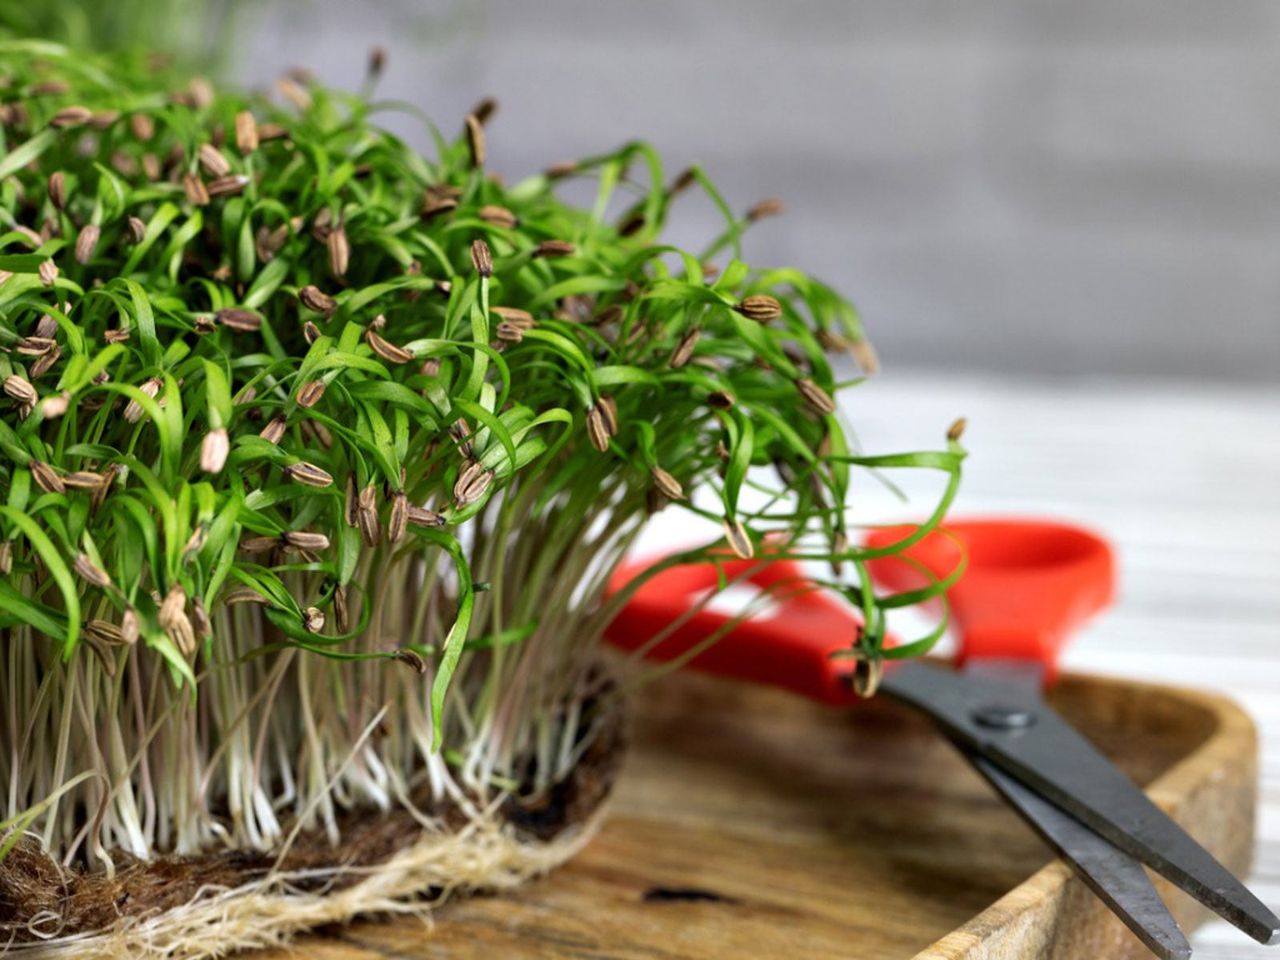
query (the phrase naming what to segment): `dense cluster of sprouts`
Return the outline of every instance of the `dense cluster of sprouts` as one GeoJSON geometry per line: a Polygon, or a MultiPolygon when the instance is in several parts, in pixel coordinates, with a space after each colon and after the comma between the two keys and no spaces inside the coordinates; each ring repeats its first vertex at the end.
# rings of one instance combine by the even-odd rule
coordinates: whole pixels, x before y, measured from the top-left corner
{"type": "Polygon", "coordinates": [[[799,270],[752,270],[738,258],[743,228],[777,209],[769,202],[735,216],[697,168],[668,181],[654,152],[639,142],[508,184],[486,171],[485,128],[494,104],[482,102],[432,161],[372,124],[369,98],[326,90],[295,71],[279,81],[275,101],[228,94],[123,57],[111,64],[43,42],[0,40],[0,800],[0,852],[26,834],[62,861],[110,871],[116,850],[138,857],[227,846],[277,850],[303,831],[323,830],[337,843],[343,810],[414,807],[428,824],[443,804],[475,810],[504,794],[536,796],[570,772],[590,742],[602,692],[595,648],[622,595],[603,601],[605,582],[649,515],[671,502],[723,524],[724,538],[703,551],[769,551],[843,566],[831,584],[864,609],[865,630],[849,644],[862,663],[921,651],[932,639],[885,652],[883,609],[925,597],[876,598],[845,526],[852,468],[938,468],[949,478],[934,520],[950,500],[963,454],[953,437],[944,451],[869,458],[854,450],[837,417],[831,353],[851,350],[865,368],[874,362],[851,305],[799,270]],[[696,188],[723,209],[726,229],[696,256],[661,243],[670,203],[696,188]],[[556,197],[562,183],[588,179],[598,188],[595,206],[580,210],[556,197]]]}

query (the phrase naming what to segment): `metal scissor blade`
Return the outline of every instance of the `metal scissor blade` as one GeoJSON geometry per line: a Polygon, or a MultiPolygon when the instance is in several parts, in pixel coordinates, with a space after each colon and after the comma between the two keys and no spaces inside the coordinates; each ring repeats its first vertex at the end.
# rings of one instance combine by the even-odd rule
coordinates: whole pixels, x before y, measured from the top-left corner
{"type": "Polygon", "coordinates": [[[1165,960],[1185,960],[1191,956],[1191,947],[1140,863],[979,755],[965,754],[971,763],[1006,799],[1015,810],[1074,868],[1079,876],[1152,952],[1165,960]]]}
{"type": "Polygon", "coordinates": [[[1260,943],[1280,943],[1280,920],[1223,866],[1146,797],[1144,793],[1040,699],[1014,685],[959,674],[920,662],[905,663],[886,676],[882,689],[927,713],[969,751],[980,755],[1123,850],[1148,865],[1260,943]],[[1002,717],[1018,722],[1001,722],[1002,717]]]}

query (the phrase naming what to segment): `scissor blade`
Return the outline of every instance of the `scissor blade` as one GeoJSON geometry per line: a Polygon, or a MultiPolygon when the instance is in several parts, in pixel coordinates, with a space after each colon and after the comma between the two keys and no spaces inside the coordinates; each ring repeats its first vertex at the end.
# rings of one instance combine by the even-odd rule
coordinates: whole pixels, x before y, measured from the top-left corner
{"type": "Polygon", "coordinates": [[[922,662],[905,663],[886,676],[882,690],[923,710],[969,751],[979,754],[1134,857],[1151,867],[1254,939],[1265,944],[1280,943],[1280,919],[1222,865],[1146,797],[1143,792],[1037,696],[1012,684],[959,674],[922,662]],[[1002,714],[1019,722],[1000,725],[1002,714]]]}
{"type": "Polygon", "coordinates": [[[971,763],[1006,799],[1010,804],[1075,870],[1080,877],[1149,949],[1164,960],[1185,960],[1191,956],[1191,947],[1140,863],[979,755],[966,754],[971,763]]]}

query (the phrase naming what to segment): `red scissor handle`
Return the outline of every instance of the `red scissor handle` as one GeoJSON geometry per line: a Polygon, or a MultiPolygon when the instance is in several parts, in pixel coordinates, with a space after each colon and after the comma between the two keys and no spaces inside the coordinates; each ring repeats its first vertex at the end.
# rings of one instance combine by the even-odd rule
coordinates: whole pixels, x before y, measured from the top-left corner
{"type": "MultiPolygon", "coordinates": [[[[618,647],[637,651],[665,633],[645,654],[652,659],[668,661],[690,656],[690,667],[744,680],[779,686],[822,702],[845,705],[855,699],[848,682],[850,661],[831,658],[833,653],[850,648],[859,624],[855,612],[812,584],[793,561],[726,558],[720,561],[674,566],[655,575],[643,584],[606,631],[607,640],[618,647]],[[730,625],[732,616],[710,608],[694,609],[702,598],[725,580],[738,580],[770,592],[776,604],[768,616],[756,616],[730,625]],[[698,650],[717,631],[726,631],[718,641],[698,650]]],[[[915,590],[933,578],[946,579],[967,559],[965,574],[947,591],[962,662],[974,659],[1024,660],[1041,664],[1047,683],[1056,676],[1058,652],[1073,629],[1113,599],[1114,557],[1106,540],[1080,527],[1040,520],[987,519],[951,522],[903,551],[868,562],[875,580],[892,590],[915,590]]],[[[911,525],[878,529],[867,537],[867,547],[883,550],[901,542],[919,528],[911,525]]],[[[610,593],[616,592],[652,566],[650,561],[624,565],[611,580],[610,593]]]]}
{"type": "MultiPolygon", "coordinates": [[[[876,581],[894,590],[913,590],[928,582],[920,567],[942,580],[966,562],[965,573],[947,592],[958,640],[958,660],[1018,660],[1041,664],[1047,684],[1056,677],[1058,656],[1068,637],[1086,620],[1111,602],[1114,592],[1114,560],[1112,548],[1102,537],[1078,526],[1045,520],[1023,519],[978,519],[950,521],[902,552],[869,561],[869,568],[876,581]]],[[[868,547],[881,550],[903,540],[919,528],[913,524],[875,530],[865,539],[868,547]]]]}
{"type": "MultiPolygon", "coordinates": [[[[738,621],[725,635],[693,656],[687,665],[700,670],[747,681],[779,686],[823,703],[846,704],[856,699],[848,683],[849,661],[831,658],[833,652],[849,649],[859,623],[850,611],[808,581],[798,564],[785,560],[732,560],[675,566],[660,572],[644,583],[605,632],[610,644],[629,650],[639,650],[664,631],[670,632],[645,653],[648,658],[667,662],[687,655],[734,619],[728,614],[705,608],[690,613],[694,606],[725,578],[746,583],[768,592],[776,605],[768,615],[738,621]]],[[[622,566],[611,581],[610,592],[616,592],[652,565],[652,561],[622,566]]]]}

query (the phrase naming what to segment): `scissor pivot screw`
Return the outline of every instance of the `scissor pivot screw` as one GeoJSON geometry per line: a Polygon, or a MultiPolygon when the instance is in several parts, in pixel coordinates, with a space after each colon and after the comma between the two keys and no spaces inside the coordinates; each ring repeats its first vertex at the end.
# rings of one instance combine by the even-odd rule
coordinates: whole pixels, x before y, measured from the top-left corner
{"type": "Polygon", "coordinates": [[[975,722],[985,727],[1005,730],[1020,729],[1029,727],[1035,723],[1036,716],[1033,711],[1023,708],[994,705],[990,705],[976,709],[972,715],[975,722]]]}

